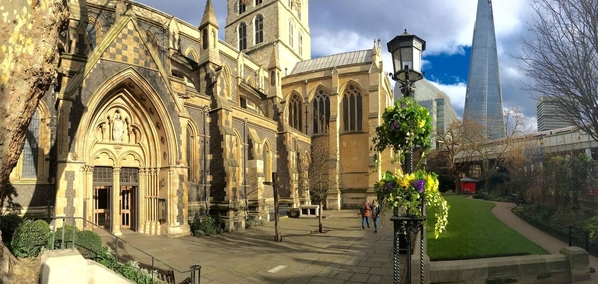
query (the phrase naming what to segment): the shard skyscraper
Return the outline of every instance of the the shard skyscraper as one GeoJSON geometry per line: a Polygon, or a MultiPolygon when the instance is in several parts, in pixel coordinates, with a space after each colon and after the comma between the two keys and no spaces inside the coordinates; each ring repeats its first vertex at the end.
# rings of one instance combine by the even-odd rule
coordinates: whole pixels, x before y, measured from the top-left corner
{"type": "Polygon", "coordinates": [[[467,120],[479,122],[485,127],[487,139],[493,139],[505,137],[505,127],[503,119],[502,94],[501,90],[493,14],[492,0],[478,0],[478,4],[471,53],[463,118],[467,120]]]}

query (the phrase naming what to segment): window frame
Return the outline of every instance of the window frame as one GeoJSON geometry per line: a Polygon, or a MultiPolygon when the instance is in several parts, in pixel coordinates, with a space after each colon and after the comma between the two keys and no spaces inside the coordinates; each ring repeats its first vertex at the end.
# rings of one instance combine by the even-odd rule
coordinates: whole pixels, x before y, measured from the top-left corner
{"type": "Polygon", "coordinates": [[[363,132],[363,95],[360,88],[352,84],[349,84],[343,93],[342,105],[343,115],[343,132],[363,132]]]}
{"type": "Polygon", "coordinates": [[[238,32],[239,40],[239,51],[243,51],[243,50],[247,49],[247,24],[243,22],[239,24],[238,32]]]}
{"type": "Polygon", "coordinates": [[[289,102],[289,114],[288,118],[289,122],[289,126],[293,127],[303,133],[303,121],[302,123],[303,117],[303,101],[300,95],[296,93],[292,93],[289,102]]]}
{"type": "Polygon", "coordinates": [[[264,17],[261,15],[257,15],[254,21],[255,35],[255,45],[260,44],[264,42],[264,17]]]}

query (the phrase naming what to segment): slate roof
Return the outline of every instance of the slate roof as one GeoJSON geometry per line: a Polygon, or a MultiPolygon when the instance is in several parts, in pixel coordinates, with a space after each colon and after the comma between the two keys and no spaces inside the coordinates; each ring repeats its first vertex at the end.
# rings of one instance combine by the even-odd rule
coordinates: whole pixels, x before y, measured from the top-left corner
{"type": "Polygon", "coordinates": [[[307,60],[297,63],[290,75],[298,74],[300,73],[311,72],[324,69],[328,69],[333,67],[367,63],[371,63],[371,55],[372,51],[371,49],[365,50],[349,52],[320,57],[315,59],[307,60]]]}

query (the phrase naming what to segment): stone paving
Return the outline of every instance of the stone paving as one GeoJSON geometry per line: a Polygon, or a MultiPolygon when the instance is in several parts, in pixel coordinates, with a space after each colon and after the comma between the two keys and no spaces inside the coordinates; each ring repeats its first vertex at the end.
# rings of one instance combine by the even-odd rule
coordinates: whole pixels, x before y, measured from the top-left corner
{"type": "MultiPolygon", "coordinates": [[[[315,233],[318,228],[318,220],[314,218],[281,218],[282,242],[274,242],[274,221],[242,231],[221,234],[216,236],[193,237],[189,236],[172,239],[161,236],[149,236],[127,231],[121,238],[131,245],[119,244],[119,255],[126,259],[133,258],[146,265],[151,265],[151,259],[130,246],[136,247],[152,255],[178,270],[183,271],[196,264],[201,265],[201,283],[393,283],[392,250],[392,224],[387,217],[382,217],[378,233],[374,232],[373,224],[367,230],[362,230],[360,217],[357,210],[343,210],[339,211],[324,211],[324,234],[315,233]]],[[[114,247],[114,239],[106,234],[101,234],[103,239],[110,247],[114,247]]],[[[189,275],[176,274],[177,283],[189,275]]],[[[155,266],[164,270],[163,265],[155,261],[155,266]]]]}
{"type": "MultiPolygon", "coordinates": [[[[125,259],[133,258],[145,265],[152,265],[152,258],[132,248],[139,248],[179,271],[184,271],[193,265],[201,265],[201,283],[377,283],[393,283],[392,250],[393,235],[392,226],[388,216],[381,217],[378,233],[374,233],[373,224],[370,229],[362,230],[360,217],[357,210],[342,210],[338,211],[324,211],[324,234],[315,233],[318,228],[318,220],[314,218],[281,218],[282,242],[274,242],[274,222],[269,222],[246,230],[212,236],[197,237],[189,236],[172,239],[161,236],[150,236],[126,231],[121,238],[129,244],[119,244],[119,255],[125,259]]],[[[497,202],[493,212],[505,223],[552,253],[557,253],[565,244],[538,230],[517,218],[510,210],[514,204],[497,202]]],[[[115,246],[114,239],[108,235],[100,233],[105,243],[111,247],[115,246]]],[[[183,274],[175,272],[177,283],[188,277],[189,273],[183,274]]],[[[590,256],[590,266],[598,268],[598,259],[590,256]]],[[[597,276],[594,272],[591,280],[583,283],[598,283],[597,276]]],[[[156,268],[167,269],[158,261],[153,261],[156,268]]],[[[405,259],[400,259],[401,270],[405,268],[405,259]]]]}

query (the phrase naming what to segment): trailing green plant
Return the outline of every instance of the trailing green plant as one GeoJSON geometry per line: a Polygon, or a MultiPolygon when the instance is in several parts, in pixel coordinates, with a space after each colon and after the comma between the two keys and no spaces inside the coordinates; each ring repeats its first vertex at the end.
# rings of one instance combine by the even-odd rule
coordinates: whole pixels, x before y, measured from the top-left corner
{"type": "Polygon", "coordinates": [[[395,102],[395,104],[389,107],[384,111],[382,124],[376,128],[376,137],[373,138],[373,143],[372,150],[378,152],[382,152],[389,148],[401,153],[411,151],[415,146],[425,151],[430,148],[431,141],[430,139],[432,127],[429,112],[426,108],[419,105],[413,98],[407,97],[403,97],[395,102]]]}
{"type": "Polygon", "coordinates": [[[25,258],[28,257],[37,257],[38,255],[46,244],[50,231],[49,225],[43,220],[25,220],[15,231],[10,247],[12,253],[17,257],[25,258]]]}
{"type": "Polygon", "coordinates": [[[23,221],[22,217],[15,213],[7,213],[9,214],[0,215],[0,230],[2,234],[2,241],[8,246],[10,246],[15,230],[20,226],[23,221]]]}
{"type": "Polygon", "coordinates": [[[126,278],[136,283],[141,284],[162,283],[166,283],[158,279],[158,272],[154,270],[155,271],[148,271],[147,269],[140,267],[139,262],[130,260],[123,264],[118,266],[117,272],[126,278]]]}
{"type": "Polygon", "coordinates": [[[140,266],[137,261],[128,261],[125,263],[118,263],[116,259],[108,247],[102,247],[100,251],[96,256],[94,260],[99,263],[119,274],[135,283],[147,284],[154,283],[159,283],[157,284],[167,283],[163,281],[158,279],[158,273],[156,270],[150,271],[140,266]]]}
{"type": "Polygon", "coordinates": [[[434,232],[436,238],[445,230],[448,223],[448,215],[449,205],[438,190],[439,182],[436,174],[423,170],[419,170],[414,173],[408,174],[404,174],[399,169],[395,174],[387,170],[382,177],[374,186],[374,190],[377,196],[377,198],[386,209],[392,209],[396,207],[400,209],[402,213],[417,217],[422,217],[421,206],[422,197],[425,197],[426,205],[436,209],[435,213],[436,219],[434,232]]]}
{"type": "Polygon", "coordinates": [[[95,261],[99,263],[112,270],[115,270],[118,265],[118,263],[115,258],[110,251],[110,248],[103,246],[101,250],[96,256],[94,260],[95,261]]]}
{"type": "MultiPolygon", "coordinates": [[[[388,171],[382,173],[382,178],[373,185],[378,199],[386,208],[397,208],[405,214],[420,218],[426,212],[421,212],[421,201],[424,196],[426,205],[435,209],[436,221],[434,229],[436,239],[441,232],[445,231],[448,224],[448,216],[449,206],[438,190],[439,184],[437,174],[423,170],[419,170],[414,173],[403,173],[399,168],[396,172],[388,171]]],[[[397,153],[413,153],[415,148],[422,151],[422,159],[424,154],[430,147],[431,139],[432,119],[427,109],[421,106],[411,97],[404,97],[396,101],[394,105],[386,108],[382,116],[383,120],[382,124],[376,128],[376,135],[372,140],[373,145],[370,150],[380,153],[390,149],[397,153]]],[[[395,156],[390,162],[401,160],[401,156],[395,156]]],[[[378,155],[374,155],[376,163],[379,163],[378,155]]]]}

